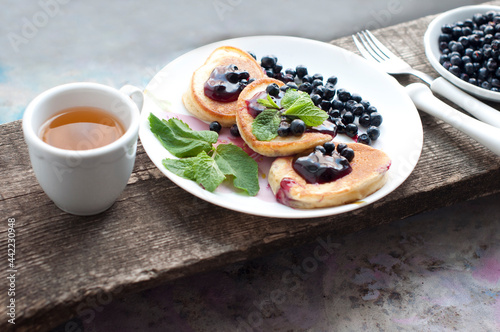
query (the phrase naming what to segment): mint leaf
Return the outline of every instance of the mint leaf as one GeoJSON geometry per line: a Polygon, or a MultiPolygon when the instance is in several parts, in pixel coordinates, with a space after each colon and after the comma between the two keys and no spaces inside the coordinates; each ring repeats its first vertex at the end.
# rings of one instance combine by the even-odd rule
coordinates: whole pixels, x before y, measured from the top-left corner
{"type": "Polygon", "coordinates": [[[266,109],[257,116],[252,124],[252,132],[256,139],[262,141],[269,141],[278,136],[277,131],[279,126],[280,120],[280,116],[277,110],[266,109]]]}
{"type": "Polygon", "coordinates": [[[218,166],[215,160],[208,155],[204,150],[194,159],[194,168],[193,166],[195,180],[197,183],[202,185],[208,191],[212,192],[225,180],[225,176],[218,166]]]}
{"type": "Polygon", "coordinates": [[[239,147],[232,144],[222,144],[217,146],[215,151],[214,158],[219,168],[226,176],[231,175],[233,176],[233,185],[237,188],[244,190],[251,196],[256,196],[259,190],[258,171],[258,163],[239,147]]]}
{"type": "Polygon", "coordinates": [[[280,108],[271,97],[272,96],[267,95],[267,99],[258,99],[257,102],[262,105],[266,107],[266,108],[273,109],[278,109],[280,108]]]}
{"type": "Polygon", "coordinates": [[[306,126],[318,126],[322,124],[328,118],[328,114],[326,112],[315,106],[310,97],[302,95],[298,98],[295,101],[283,114],[291,116],[295,116],[303,120],[306,126]]]}
{"type": "Polygon", "coordinates": [[[150,128],[152,132],[166,149],[176,157],[193,157],[197,155],[202,151],[209,152],[212,148],[212,144],[216,143],[218,138],[218,133],[211,131],[194,131],[184,122],[176,118],[172,118],[168,120],[161,120],[152,113],[149,116],[150,128]]]}
{"type": "Polygon", "coordinates": [[[196,157],[190,157],[192,158],[174,159],[167,158],[162,160],[164,167],[171,172],[177,175],[190,180],[195,181],[196,179],[194,168],[196,161],[196,157]]]}
{"type": "Polygon", "coordinates": [[[297,91],[296,89],[288,89],[283,97],[281,101],[281,106],[285,109],[287,109],[291,107],[295,102],[304,92],[297,91]]]}

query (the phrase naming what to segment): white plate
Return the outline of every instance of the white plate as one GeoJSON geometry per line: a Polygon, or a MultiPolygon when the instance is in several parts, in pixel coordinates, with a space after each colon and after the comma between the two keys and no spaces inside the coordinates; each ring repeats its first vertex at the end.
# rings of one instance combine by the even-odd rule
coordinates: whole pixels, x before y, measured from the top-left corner
{"type": "MultiPolygon", "coordinates": [[[[397,81],[355,54],[330,44],[301,38],[278,36],[257,36],[226,40],[201,47],[181,56],[166,66],[151,81],[145,89],[145,104],[141,115],[140,136],[144,149],[154,163],[166,176],[183,189],[204,200],[229,209],[255,215],[283,218],[307,218],[333,215],[361,208],[382,198],[394,190],[410,175],[418,160],[422,148],[423,134],[420,118],[411,100],[397,81]],[[175,116],[180,117],[196,130],[208,129],[208,125],[192,117],[183,106],[181,96],[188,88],[192,73],[203,64],[205,60],[214,49],[225,45],[231,45],[256,54],[258,58],[270,54],[276,55],[285,68],[303,64],[307,66],[310,74],[322,73],[325,78],[335,74],[339,79],[337,86],[359,94],[377,108],[384,118],[381,128],[381,136],[374,146],[386,152],[392,160],[388,181],[380,190],[358,202],[337,207],[303,210],[290,208],[279,203],[274,198],[265,178],[272,159],[254,155],[259,163],[260,175],[260,193],[255,197],[250,197],[235,191],[232,186],[223,184],[212,193],[205,190],[195,183],[177,176],[165,169],[161,162],[165,158],[174,158],[159,142],[149,129],[148,117],[151,112],[160,118],[175,116]]],[[[225,128],[221,133],[219,140],[226,141],[233,139],[225,128]]],[[[352,142],[347,136],[339,135],[336,140],[352,142]]]]}
{"type": "Polygon", "coordinates": [[[441,53],[442,54],[439,48],[438,38],[441,33],[441,27],[445,24],[452,24],[458,21],[462,21],[466,19],[472,19],[473,15],[477,13],[486,13],[489,11],[500,11],[500,7],[488,5],[477,5],[475,6],[466,6],[457,8],[443,13],[436,17],[429,25],[424,36],[424,44],[426,56],[433,67],[440,75],[458,87],[477,97],[493,101],[500,101],[500,92],[491,91],[474,85],[464,81],[454,75],[444,68],[439,61],[441,53]]]}

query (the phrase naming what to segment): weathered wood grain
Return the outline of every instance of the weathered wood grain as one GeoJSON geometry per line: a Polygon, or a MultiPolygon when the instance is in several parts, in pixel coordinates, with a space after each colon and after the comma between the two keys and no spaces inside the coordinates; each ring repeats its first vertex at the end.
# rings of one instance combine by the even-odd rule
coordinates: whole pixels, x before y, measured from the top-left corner
{"type": "MultiPolygon", "coordinates": [[[[363,209],[337,216],[302,220],[273,219],[242,214],[212,205],[193,196],[179,188],[157,170],[139,144],[135,169],[126,190],[110,210],[94,217],[77,217],[64,213],[54,206],[38,185],[31,169],[19,121],[0,126],[0,209],[2,216],[0,227],[0,260],[5,263],[7,250],[6,225],[7,218],[16,218],[16,261],[18,268],[16,296],[16,326],[18,331],[45,331],[73,316],[87,315],[115,297],[234,262],[251,258],[283,248],[311,241],[320,235],[327,240],[328,234],[341,234],[388,222],[429,210],[500,191],[500,159],[478,144],[445,123],[421,113],[424,130],[424,145],[421,157],[413,173],[403,185],[384,199],[363,209]]],[[[421,38],[431,17],[426,18],[375,31],[377,36],[416,68],[437,76],[425,59],[421,38]]],[[[6,323],[6,305],[0,305],[0,330],[5,331],[13,327],[6,323]]],[[[354,52],[354,46],[349,36],[332,42],[354,52]]],[[[7,293],[7,282],[0,282],[0,298],[4,298],[7,293]]],[[[404,84],[414,80],[407,77],[401,77],[404,84]]]]}

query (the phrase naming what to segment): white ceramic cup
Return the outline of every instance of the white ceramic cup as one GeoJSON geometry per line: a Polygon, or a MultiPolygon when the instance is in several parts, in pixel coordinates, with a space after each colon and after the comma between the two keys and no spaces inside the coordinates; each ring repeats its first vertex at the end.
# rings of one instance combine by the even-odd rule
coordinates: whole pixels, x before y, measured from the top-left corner
{"type": "Polygon", "coordinates": [[[24,137],[28,147],[31,163],[37,179],[42,188],[52,201],[62,210],[75,215],[93,215],[107,210],[116,200],[124,189],[129,179],[135,162],[140,114],[143,102],[143,95],[139,88],[127,85],[118,90],[108,86],[95,83],[71,83],[52,88],[37,96],[28,106],[23,116],[23,127],[24,137]],[[51,117],[65,109],[80,106],[96,107],[112,113],[120,120],[125,129],[125,133],[117,140],[107,145],[97,148],[86,150],[67,150],[52,146],[42,140],[39,135],[41,126],[51,117]]]}

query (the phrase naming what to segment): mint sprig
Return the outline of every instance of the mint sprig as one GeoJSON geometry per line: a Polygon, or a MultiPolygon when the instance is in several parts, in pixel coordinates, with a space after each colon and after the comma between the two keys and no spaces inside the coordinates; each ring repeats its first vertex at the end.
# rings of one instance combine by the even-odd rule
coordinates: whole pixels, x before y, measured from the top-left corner
{"type": "Polygon", "coordinates": [[[232,180],[234,187],[239,188],[251,196],[255,196],[259,190],[257,162],[239,147],[233,144],[219,144],[216,148],[212,145],[217,142],[218,134],[211,131],[194,131],[184,122],[176,118],[172,118],[168,120],[161,120],[151,113],[149,119],[151,131],[168,151],[181,159],[164,158],[162,163],[166,169],[179,176],[194,181],[210,192],[214,191],[224,180],[232,180]]]}
{"type": "Polygon", "coordinates": [[[187,124],[180,120],[175,118],[165,119],[161,120],[152,114],[149,117],[150,127],[152,132],[166,149],[175,156],[180,158],[185,157],[192,157],[197,155],[202,151],[209,152],[212,148],[212,144],[217,143],[218,134],[215,132],[207,130],[203,131],[192,131],[187,124]]]}
{"type": "Polygon", "coordinates": [[[269,109],[279,109],[280,107],[276,103],[268,94],[266,99],[258,99],[257,102],[262,105],[269,109]]]}
{"type": "Polygon", "coordinates": [[[267,99],[259,99],[258,102],[267,108],[257,116],[252,124],[252,132],[256,139],[262,141],[270,141],[278,136],[277,131],[279,126],[281,114],[287,116],[294,118],[298,118],[304,121],[305,125],[312,127],[321,125],[324,121],[328,119],[328,114],[324,111],[314,105],[313,101],[307,93],[293,89],[288,89],[285,93],[281,100],[281,107],[276,104],[268,94],[267,99]]]}
{"type": "Polygon", "coordinates": [[[269,141],[273,139],[278,136],[277,131],[279,127],[280,121],[280,115],[278,110],[272,109],[266,109],[259,114],[257,116],[252,124],[252,132],[255,137],[260,141],[269,141]]]}

